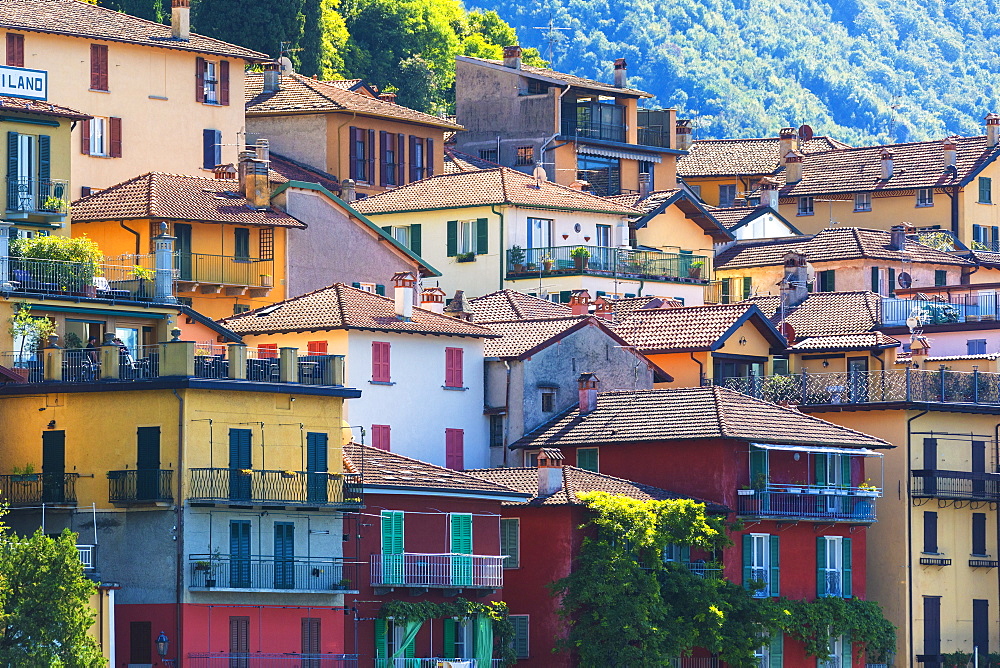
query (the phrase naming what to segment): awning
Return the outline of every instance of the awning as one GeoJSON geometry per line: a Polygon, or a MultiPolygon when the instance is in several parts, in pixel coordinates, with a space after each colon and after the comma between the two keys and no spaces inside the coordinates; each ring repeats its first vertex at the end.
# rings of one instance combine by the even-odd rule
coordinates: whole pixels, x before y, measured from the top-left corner
{"type": "Polygon", "coordinates": [[[623,150],[608,148],[602,148],[586,145],[579,145],[576,152],[580,154],[604,157],[636,160],[657,163],[661,163],[662,159],[659,155],[652,153],[648,154],[642,153],[637,153],[623,150]]]}
{"type": "Polygon", "coordinates": [[[823,454],[833,454],[856,455],[868,457],[883,457],[883,454],[869,449],[861,448],[841,448],[825,446],[787,445],[752,443],[751,446],[766,450],[790,451],[823,454]]]}

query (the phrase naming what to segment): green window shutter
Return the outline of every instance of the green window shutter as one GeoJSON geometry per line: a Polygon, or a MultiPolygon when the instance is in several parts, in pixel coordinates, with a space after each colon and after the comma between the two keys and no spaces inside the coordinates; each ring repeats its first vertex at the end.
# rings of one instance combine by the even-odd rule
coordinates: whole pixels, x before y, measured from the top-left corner
{"type": "Polygon", "coordinates": [[[760,476],[767,477],[768,473],[767,451],[756,447],[751,446],[750,461],[750,477],[751,485],[760,476]]]}
{"type": "Polygon", "coordinates": [[[450,551],[454,554],[472,555],[472,547],[472,515],[463,513],[452,513],[450,516],[450,551]]]}
{"type": "Polygon", "coordinates": [[[447,257],[453,257],[458,255],[457,247],[458,243],[457,237],[458,235],[458,221],[447,221],[447,257]]]}
{"type": "Polygon", "coordinates": [[[871,292],[878,294],[880,291],[880,271],[878,267],[871,267],[871,292]]]}
{"type": "Polygon", "coordinates": [[[752,579],[752,536],[749,534],[744,534],[742,541],[742,564],[743,576],[742,581],[745,588],[749,589],[749,584],[752,579]]]}
{"type": "Polygon", "coordinates": [[[820,535],[817,539],[816,561],[817,565],[817,597],[821,597],[825,596],[827,592],[826,585],[826,538],[820,535]]]}
{"type": "Polygon", "coordinates": [[[685,545],[680,547],[680,556],[681,562],[687,565],[691,563],[691,545],[685,545]]]}
{"type": "Polygon", "coordinates": [[[375,649],[376,657],[381,658],[388,658],[387,644],[386,642],[387,620],[383,618],[377,618],[375,621],[375,649]]]}
{"type": "Polygon", "coordinates": [[[386,291],[385,290],[385,286],[381,284],[376,284],[375,289],[376,287],[376,294],[378,295],[385,296],[386,291]]]}
{"type": "Polygon", "coordinates": [[[451,618],[445,618],[443,629],[443,651],[442,658],[448,659],[451,658],[457,658],[455,653],[456,621],[451,618]]]}
{"type": "MultiPolygon", "coordinates": [[[[404,657],[408,659],[415,658],[415,653],[416,637],[404,648],[404,657]]],[[[409,661],[406,665],[412,665],[409,661]]]]}
{"type": "Polygon", "coordinates": [[[845,633],[843,637],[843,650],[842,655],[841,668],[853,668],[853,649],[851,637],[849,633],[845,633]]]}
{"type": "Polygon", "coordinates": [[[516,518],[500,519],[501,529],[501,554],[508,557],[504,561],[503,568],[519,568],[519,520],[516,518]]]}
{"type": "Polygon", "coordinates": [[[780,596],[780,546],[779,548],[780,537],[772,534],[769,539],[770,557],[770,581],[769,591],[771,597],[780,596]]]}
{"type": "Polygon", "coordinates": [[[771,637],[769,645],[769,664],[768,668],[783,668],[783,634],[779,632],[771,637]]]}
{"type": "Polygon", "coordinates": [[[382,511],[381,516],[382,546],[382,554],[403,554],[404,550],[404,511],[382,511]]]}
{"type": "Polygon", "coordinates": [[[844,598],[852,598],[852,558],[851,537],[844,537],[842,540],[843,552],[842,557],[843,571],[842,594],[844,598]]]}
{"type": "Polygon", "coordinates": [[[816,454],[814,457],[815,484],[819,486],[826,486],[827,462],[826,458],[828,456],[824,454],[816,454]]]}
{"type": "MultiPolygon", "coordinates": [[[[18,142],[18,133],[8,131],[8,170],[7,175],[8,179],[15,179],[18,175],[18,142]]],[[[11,192],[10,184],[8,187],[8,196],[11,192]]],[[[16,193],[16,186],[14,190],[16,193]]]]}
{"type": "Polygon", "coordinates": [[[476,254],[488,254],[488,219],[481,218],[477,219],[476,230],[476,254]]]}
{"type": "Polygon", "coordinates": [[[935,270],[935,286],[943,286],[947,285],[947,270],[935,270]]]}
{"type": "Polygon", "coordinates": [[[752,292],[752,277],[743,277],[743,299],[747,299],[751,296],[752,292]]]}
{"type": "Polygon", "coordinates": [[[513,624],[514,628],[513,649],[517,658],[529,658],[529,615],[511,615],[509,618],[513,624]]]}
{"type": "Polygon", "coordinates": [[[382,226],[381,228],[385,233],[391,237],[392,235],[392,226],[382,226]]]}
{"type": "Polygon", "coordinates": [[[598,472],[598,448],[578,448],[576,452],[576,467],[593,472],[598,472]]]}
{"type": "Polygon", "coordinates": [[[827,278],[828,286],[827,291],[832,292],[836,292],[835,274],[835,270],[832,269],[827,271],[828,280],[827,278]]]}
{"type": "Polygon", "coordinates": [[[422,249],[422,239],[421,224],[412,224],[409,226],[410,244],[410,250],[417,255],[421,255],[422,249]]]}
{"type": "Polygon", "coordinates": [[[730,303],[731,295],[731,286],[732,278],[724,278],[721,282],[721,286],[720,299],[721,303],[726,304],[730,303]]]}
{"type": "Polygon", "coordinates": [[[845,455],[840,455],[841,474],[843,482],[842,487],[851,487],[851,461],[849,456],[845,455]]]}
{"type": "Polygon", "coordinates": [[[979,202],[986,203],[992,203],[992,179],[988,177],[980,177],[978,182],[979,184],[979,202]]]}
{"type": "Polygon", "coordinates": [[[351,286],[354,288],[359,289],[361,288],[360,282],[352,282],[351,286]]]}
{"type": "Polygon", "coordinates": [[[887,294],[891,295],[894,294],[895,285],[896,281],[896,271],[892,268],[888,268],[888,279],[887,294]]]}
{"type": "Polygon", "coordinates": [[[48,194],[49,188],[47,183],[50,179],[51,174],[50,169],[51,162],[50,139],[49,135],[38,135],[38,149],[39,159],[38,168],[38,178],[41,182],[41,187],[45,189],[43,192],[48,194]]]}

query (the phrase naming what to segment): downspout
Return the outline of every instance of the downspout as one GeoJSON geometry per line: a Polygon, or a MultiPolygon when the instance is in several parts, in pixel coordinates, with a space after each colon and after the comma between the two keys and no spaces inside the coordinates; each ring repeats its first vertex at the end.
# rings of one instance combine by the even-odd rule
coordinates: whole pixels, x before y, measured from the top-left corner
{"type": "Polygon", "coordinates": [[[500,289],[503,290],[504,288],[506,261],[505,239],[504,235],[505,225],[504,212],[495,210],[496,205],[492,204],[491,210],[499,219],[499,259],[500,257],[499,267],[500,289]]]}
{"type": "Polygon", "coordinates": [[[928,413],[927,409],[907,420],[906,482],[907,490],[906,499],[907,553],[907,604],[908,608],[907,615],[907,623],[910,627],[909,640],[909,657],[915,657],[913,625],[913,573],[912,512],[910,503],[912,488],[912,477],[910,473],[912,445],[912,422],[918,418],[928,413]]]}
{"type": "Polygon", "coordinates": [[[118,221],[121,228],[135,235],[135,254],[136,256],[140,255],[140,246],[141,238],[140,233],[130,228],[125,225],[124,221],[118,221]]]}
{"type": "Polygon", "coordinates": [[[694,356],[693,352],[689,353],[691,359],[698,365],[699,369],[699,385],[703,386],[706,380],[704,371],[704,367],[703,363],[694,356]]]}
{"type": "MultiPolygon", "coordinates": [[[[183,646],[183,611],[182,600],[184,547],[183,508],[184,499],[183,484],[183,466],[185,446],[185,424],[184,415],[185,403],[184,398],[179,395],[176,389],[171,390],[178,401],[178,430],[177,481],[178,489],[175,509],[176,517],[176,575],[175,594],[176,616],[176,660],[175,665],[182,666],[181,653],[183,646]]],[[[205,651],[210,649],[211,638],[205,651]]]]}
{"type": "Polygon", "coordinates": [[[951,230],[957,240],[959,234],[959,206],[958,195],[960,191],[960,184],[955,184],[950,191],[945,187],[945,193],[951,198],[951,230]]]}
{"type": "Polygon", "coordinates": [[[505,392],[505,405],[506,413],[504,423],[504,431],[502,443],[503,451],[503,466],[507,468],[508,462],[508,446],[511,408],[510,406],[511,370],[509,362],[505,358],[503,361],[505,368],[506,381],[505,392]]]}
{"type": "MultiPolygon", "coordinates": [[[[556,108],[556,121],[555,134],[554,134],[544,141],[540,149],[539,154],[544,165],[547,146],[561,134],[561,103],[563,96],[572,88],[568,84],[567,87],[557,96],[555,108],[556,108]]],[[[553,164],[553,176],[555,173],[555,168],[553,164]]]]}

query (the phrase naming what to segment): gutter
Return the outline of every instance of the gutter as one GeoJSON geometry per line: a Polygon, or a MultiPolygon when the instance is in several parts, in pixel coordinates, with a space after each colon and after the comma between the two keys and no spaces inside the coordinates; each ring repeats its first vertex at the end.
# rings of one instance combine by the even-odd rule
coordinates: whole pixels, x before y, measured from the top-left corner
{"type": "Polygon", "coordinates": [[[184,568],[184,500],[183,469],[186,434],[185,429],[185,400],[174,388],[172,392],[178,401],[178,454],[177,458],[178,482],[177,499],[175,509],[176,518],[175,523],[176,557],[175,594],[176,616],[176,637],[175,652],[179,658],[184,647],[183,640],[183,610],[182,599],[184,568]]]}
{"type": "Polygon", "coordinates": [[[912,422],[929,412],[925,410],[907,420],[906,484],[907,540],[907,578],[908,582],[907,591],[907,623],[910,627],[909,640],[909,657],[915,657],[915,648],[913,628],[913,600],[914,596],[913,571],[912,518],[913,514],[910,502],[912,490],[912,482],[910,474],[910,469],[912,449],[912,422]]]}

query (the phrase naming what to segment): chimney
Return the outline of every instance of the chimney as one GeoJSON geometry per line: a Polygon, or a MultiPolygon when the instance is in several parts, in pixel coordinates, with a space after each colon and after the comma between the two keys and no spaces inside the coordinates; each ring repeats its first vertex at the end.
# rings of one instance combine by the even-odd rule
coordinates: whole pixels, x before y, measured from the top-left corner
{"type": "Polygon", "coordinates": [[[172,36],[175,40],[190,41],[190,0],[172,0],[171,20],[172,36]]]}
{"type": "Polygon", "coordinates": [[[258,209],[265,209],[270,207],[270,186],[267,163],[257,159],[253,158],[246,162],[246,177],[244,193],[250,207],[258,209]]]}
{"type": "Polygon", "coordinates": [[[564,457],[559,449],[551,448],[544,448],[539,452],[537,469],[538,475],[538,497],[549,497],[563,489],[563,463],[564,457]]]}
{"type": "Polygon", "coordinates": [[[574,290],[570,298],[570,304],[572,315],[576,316],[589,314],[590,296],[588,291],[584,289],[582,290],[574,290]]]}
{"type": "Polygon", "coordinates": [[[955,167],[957,163],[957,146],[953,138],[949,137],[944,140],[942,145],[943,153],[943,165],[946,170],[949,167],[955,167]]]}
{"type": "Polygon", "coordinates": [[[399,319],[408,322],[412,319],[413,309],[414,288],[416,284],[416,278],[411,272],[396,272],[392,277],[395,287],[395,313],[399,319]]]}
{"type": "Polygon", "coordinates": [[[255,157],[255,151],[244,150],[239,152],[238,158],[237,171],[239,183],[239,193],[246,195],[247,190],[247,185],[248,165],[255,157]]]}
{"type": "Polygon", "coordinates": [[[594,315],[607,320],[612,320],[613,312],[611,300],[606,299],[605,297],[601,296],[594,302],[595,310],[594,315]]]}
{"type": "Polygon", "coordinates": [[[456,290],[455,295],[450,302],[443,310],[444,314],[463,320],[471,320],[472,314],[466,308],[463,290],[456,290]]]}
{"type": "Polygon", "coordinates": [[[794,128],[787,127],[781,129],[779,133],[779,165],[785,165],[787,158],[789,152],[797,152],[799,147],[798,142],[798,131],[794,128]]]}
{"type": "Polygon", "coordinates": [[[776,179],[769,177],[764,177],[759,182],[761,193],[760,206],[769,207],[778,211],[779,199],[779,190],[780,184],[776,179]]]}
{"type": "Polygon", "coordinates": [[[391,104],[396,104],[397,95],[394,93],[382,93],[377,97],[381,100],[391,104]]]}
{"type": "Polygon", "coordinates": [[[1000,116],[996,113],[990,113],[985,117],[986,125],[986,130],[987,146],[990,148],[996,148],[1000,142],[1000,116]]]}
{"type": "Polygon", "coordinates": [[[585,192],[589,190],[590,185],[587,181],[576,179],[570,184],[570,188],[578,191],[585,192]]]}
{"type": "Polygon", "coordinates": [[[266,139],[257,139],[255,146],[255,156],[257,160],[269,164],[270,161],[269,154],[269,141],[266,139]]]}
{"type": "Polygon", "coordinates": [[[214,168],[214,177],[218,180],[233,180],[237,179],[237,171],[235,167],[231,164],[219,165],[214,168]]]}
{"type": "Polygon", "coordinates": [[[890,250],[899,251],[905,250],[905,243],[909,235],[916,234],[916,228],[910,224],[905,223],[892,226],[890,232],[890,250]]]}
{"type": "Polygon", "coordinates": [[[430,287],[423,290],[421,294],[421,308],[441,315],[444,311],[444,298],[446,293],[438,287],[430,287]]]}
{"type": "Polygon", "coordinates": [[[619,58],[614,61],[614,86],[617,88],[627,88],[627,64],[625,58],[619,58]]]}
{"type": "Polygon", "coordinates": [[[639,190],[640,198],[646,198],[650,193],[650,175],[647,171],[639,174],[639,190]]]}
{"type": "Polygon", "coordinates": [[[580,415],[585,415],[594,411],[597,407],[599,378],[593,373],[585,372],[578,377],[579,395],[579,411],[580,415]]]}
{"type": "Polygon", "coordinates": [[[893,161],[894,155],[892,151],[884,147],[880,153],[881,167],[881,180],[889,180],[893,174],[893,161]]]}
{"type": "Polygon", "coordinates": [[[516,45],[509,46],[505,46],[503,53],[503,63],[505,67],[520,70],[522,63],[522,50],[520,46],[516,45]]]}
{"type": "Polygon", "coordinates": [[[281,65],[276,62],[264,63],[263,82],[263,93],[277,93],[281,88],[281,65]]]}
{"type": "Polygon", "coordinates": [[[797,151],[789,151],[784,157],[784,162],[786,169],[786,183],[790,184],[798,182],[802,180],[803,172],[803,155],[797,151]]]}
{"type": "Polygon", "coordinates": [[[341,183],[341,199],[348,203],[354,202],[356,199],[355,181],[349,178],[343,180],[341,183]]]}
{"type": "Polygon", "coordinates": [[[692,129],[691,125],[692,121],[689,119],[677,119],[675,127],[676,141],[678,150],[690,150],[692,142],[692,129]]]}
{"type": "Polygon", "coordinates": [[[802,303],[809,296],[809,267],[805,255],[801,253],[791,252],[785,254],[783,259],[784,271],[784,276],[780,284],[780,290],[782,303],[785,308],[792,308],[802,303]]]}

